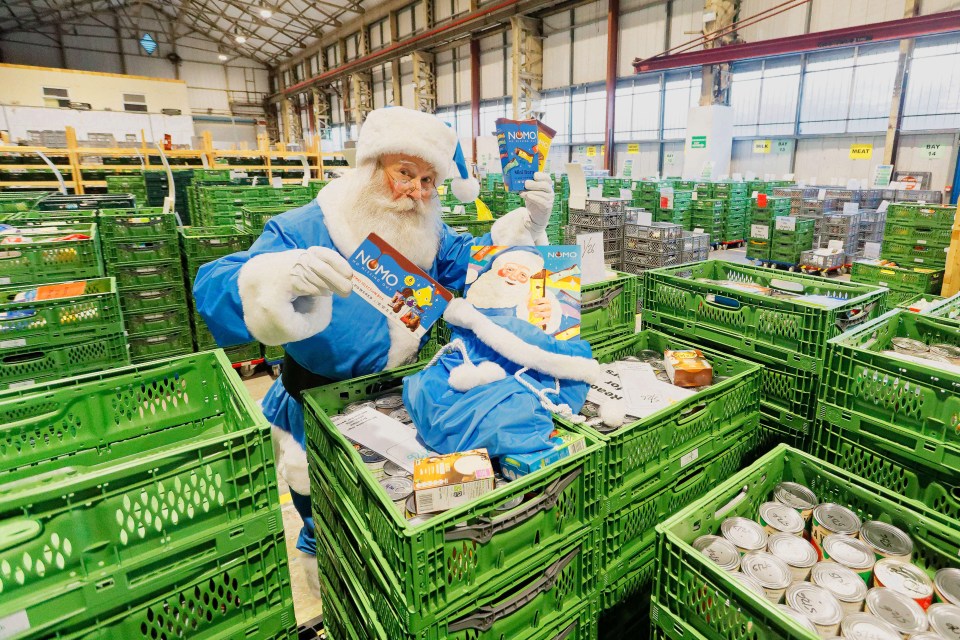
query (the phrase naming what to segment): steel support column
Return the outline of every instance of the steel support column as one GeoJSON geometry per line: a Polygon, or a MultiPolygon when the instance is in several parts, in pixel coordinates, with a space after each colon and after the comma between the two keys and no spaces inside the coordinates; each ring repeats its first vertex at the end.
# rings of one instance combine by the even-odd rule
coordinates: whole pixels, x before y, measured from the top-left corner
{"type": "Polygon", "coordinates": [[[512,83],[511,92],[512,96],[513,118],[522,119],[532,117],[539,109],[539,100],[542,87],[543,69],[542,31],[540,21],[535,19],[523,16],[512,16],[511,21],[512,51],[512,83]]]}
{"type": "Polygon", "coordinates": [[[368,72],[361,72],[350,75],[350,104],[352,124],[356,124],[359,127],[364,121],[366,117],[373,109],[372,75],[368,72]]]}
{"type": "Polygon", "coordinates": [[[414,108],[429,113],[435,113],[437,104],[436,78],[433,54],[426,52],[416,51],[412,53],[413,69],[414,99],[414,108]]]}
{"type": "Polygon", "coordinates": [[[619,43],[619,36],[620,0],[608,0],[607,30],[606,83],[606,112],[604,146],[605,150],[604,161],[604,167],[609,170],[611,175],[615,174],[614,159],[614,152],[615,104],[619,43]]]}
{"type": "Polygon", "coordinates": [[[470,72],[471,104],[472,140],[474,162],[478,160],[477,144],[476,139],[481,135],[480,128],[480,45],[477,39],[470,40],[470,72]]]}
{"type": "Polygon", "coordinates": [[[291,107],[291,98],[285,97],[280,104],[280,118],[281,130],[279,136],[279,141],[284,143],[292,141],[292,136],[291,132],[292,128],[291,107]]]}
{"type": "MultiPolygon", "coordinates": [[[[913,55],[915,44],[915,40],[911,38],[900,41],[899,48],[898,63],[894,83],[884,149],[884,164],[895,164],[898,151],[903,109],[909,70],[909,63],[913,55]]],[[[909,18],[916,17],[919,12],[919,0],[905,0],[904,17],[909,18]]]]}
{"type": "Polygon", "coordinates": [[[317,138],[323,140],[331,126],[331,111],[329,97],[326,93],[320,91],[315,87],[311,89],[313,107],[314,127],[314,132],[317,138]]]}

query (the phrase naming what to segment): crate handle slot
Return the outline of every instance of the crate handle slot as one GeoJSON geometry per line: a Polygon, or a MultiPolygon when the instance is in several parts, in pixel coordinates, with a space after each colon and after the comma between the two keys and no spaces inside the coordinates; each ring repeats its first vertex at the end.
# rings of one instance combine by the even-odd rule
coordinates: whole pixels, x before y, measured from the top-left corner
{"type": "Polygon", "coordinates": [[[740,492],[725,505],[716,511],[714,515],[714,518],[719,520],[732,510],[739,504],[744,501],[747,497],[749,486],[746,485],[742,487],[740,492]]]}
{"type": "Polygon", "coordinates": [[[144,242],[142,243],[131,243],[124,245],[126,250],[138,252],[156,251],[158,248],[163,246],[163,242],[144,242]]]}
{"type": "Polygon", "coordinates": [[[159,290],[152,290],[146,291],[137,292],[137,297],[141,299],[154,299],[162,297],[164,294],[164,292],[159,290]]]}
{"type": "Polygon", "coordinates": [[[151,217],[137,217],[135,218],[118,218],[114,219],[114,223],[121,226],[133,227],[144,226],[150,226],[163,219],[151,217]]]}
{"type": "Polygon", "coordinates": [[[701,404],[693,406],[681,413],[677,422],[679,424],[684,424],[694,419],[697,415],[709,406],[705,403],[701,403],[701,404]]]}
{"type": "Polygon", "coordinates": [[[554,508],[561,493],[583,472],[581,467],[554,481],[546,487],[541,495],[527,503],[523,508],[496,519],[480,518],[477,524],[459,527],[445,532],[445,540],[449,542],[464,539],[471,540],[480,544],[484,544],[490,541],[494,535],[512,528],[528,520],[537,514],[554,508]]]}
{"type": "Polygon", "coordinates": [[[475,629],[482,632],[488,631],[497,620],[515,613],[532,602],[537,596],[552,589],[559,575],[573,560],[581,552],[579,547],[558,560],[545,570],[541,577],[511,600],[495,606],[480,607],[472,614],[448,624],[448,632],[455,632],[470,629],[475,629]]]}
{"type": "Polygon", "coordinates": [[[15,259],[21,257],[22,253],[21,251],[13,250],[4,250],[0,252],[0,260],[15,259]]]}
{"type": "Polygon", "coordinates": [[[733,298],[725,296],[713,294],[708,294],[705,298],[705,302],[714,306],[737,310],[741,309],[741,303],[737,300],[733,298]]]}
{"type": "Polygon", "coordinates": [[[3,357],[3,363],[9,365],[20,364],[41,359],[45,356],[45,352],[41,351],[33,351],[31,352],[11,355],[3,357]]]}
{"type": "Polygon", "coordinates": [[[0,524],[0,551],[10,549],[33,539],[40,535],[43,529],[39,521],[31,519],[17,519],[0,524]]]}
{"type": "Polygon", "coordinates": [[[852,327],[859,325],[869,319],[870,314],[876,305],[876,303],[871,303],[866,305],[857,312],[846,318],[837,317],[836,322],[836,326],[843,332],[845,332],[852,327]]]}
{"type": "Polygon", "coordinates": [[[603,293],[603,295],[595,299],[581,303],[581,310],[585,311],[607,306],[609,303],[623,292],[623,286],[621,285],[603,293]]]}
{"type": "Polygon", "coordinates": [[[578,628],[579,621],[574,621],[567,627],[557,635],[555,636],[554,640],[565,640],[578,628]]]}

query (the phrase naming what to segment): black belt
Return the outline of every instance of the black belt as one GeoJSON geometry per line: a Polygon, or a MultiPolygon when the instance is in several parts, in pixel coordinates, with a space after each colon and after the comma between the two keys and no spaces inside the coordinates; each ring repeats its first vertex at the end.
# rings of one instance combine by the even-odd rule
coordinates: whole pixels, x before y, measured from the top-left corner
{"type": "Polygon", "coordinates": [[[302,395],[303,391],[335,382],[335,380],[316,374],[301,365],[291,357],[289,353],[285,351],[281,378],[281,382],[287,392],[298,402],[302,403],[302,395]]]}

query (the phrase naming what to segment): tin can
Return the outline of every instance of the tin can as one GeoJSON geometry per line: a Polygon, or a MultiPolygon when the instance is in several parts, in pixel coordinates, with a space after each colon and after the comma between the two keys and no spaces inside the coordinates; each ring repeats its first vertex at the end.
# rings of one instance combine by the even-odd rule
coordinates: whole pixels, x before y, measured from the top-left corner
{"type": "Polygon", "coordinates": [[[914,565],[889,558],[885,558],[876,562],[874,570],[874,587],[887,587],[912,599],[924,610],[932,604],[933,594],[933,583],[926,573],[914,565]]]}
{"type": "Polygon", "coordinates": [[[403,407],[402,394],[388,394],[380,397],[374,400],[375,408],[382,413],[389,415],[394,411],[403,407]]]}
{"type": "Polygon", "coordinates": [[[960,607],[954,605],[941,603],[931,605],[927,612],[930,630],[945,640],[960,640],[960,607]]]}
{"type": "Polygon", "coordinates": [[[822,560],[838,563],[856,572],[866,584],[869,584],[875,563],[875,556],[871,548],[860,540],[839,534],[831,534],[824,538],[822,544],[822,560]]]}
{"type": "Polygon", "coordinates": [[[861,521],[855,513],[843,506],[833,503],[823,503],[814,508],[812,516],[811,539],[819,554],[823,559],[822,542],[827,535],[835,534],[854,536],[860,531],[861,521]]]}
{"type": "Polygon", "coordinates": [[[951,344],[941,343],[936,344],[931,344],[929,348],[930,356],[934,359],[956,365],[960,364],[960,348],[951,344]]]}
{"type": "MultiPolygon", "coordinates": [[[[496,511],[508,511],[522,504],[524,497],[522,494],[494,507],[496,511]]],[[[497,489],[508,484],[508,481],[500,475],[495,475],[495,484],[494,488],[497,489]]]]}
{"type": "Polygon", "coordinates": [[[392,461],[388,460],[383,463],[383,468],[386,475],[395,477],[402,476],[411,477],[411,473],[406,470],[392,461]]]}
{"type": "Polygon", "coordinates": [[[721,524],[721,532],[724,537],[735,545],[741,554],[765,549],[767,542],[767,532],[755,521],[740,517],[734,517],[724,520],[721,524]]]}
{"type": "Polygon", "coordinates": [[[786,604],[796,610],[813,623],[820,637],[826,637],[835,636],[839,631],[840,623],[844,613],[840,602],[831,592],[823,588],[801,581],[790,586],[786,593],[786,604]]]}
{"type": "MultiPolygon", "coordinates": [[[[802,538],[788,533],[778,533],[768,537],[768,552],[783,561],[790,568],[794,581],[799,582],[806,581],[813,566],[817,563],[818,557],[816,551],[811,544],[802,538]]],[[[800,516],[792,511],[798,518],[800,516]]]]}
{"type": "Polygon", "coordinates": [[[386,458],[376,452],[357,443],[352,444],[360,456],[365,466],[377,481],[383,478],[385,474],[384,469],[386,458]]]}
{"type": "Polygon", "coordinates": [[[409,424],[412,423],[412,419],[409,413],[406,408],[401,407],[401,408],[395,410],[390,413],[389,417],[405,424],[409,424]]]}
{"type": "Polygon", "coordinates": [[[760,523],[769,535],[773,535],[777,533],[786,533],[801,537],[805,528],[805,521],[796,509],[778,502],[767,502],[760,505],[758,513],[760,523]]]}
{"type": "Polygon", "coordinates": [[[863,523],[859,536],[860,540],[874,552],[877,560],[884,558],[893,558],[905,562],[911,562],[913,550],[913,541],[907,533],[893,525],[877,521],[868,521],[863,523]]]}
{"type": "Polygon", "coordinates": [[[921,356],[929,351],[929,347],[924,343],[918,340],[906,337],[894,337],[891,340],[895,352],[898,353],[916,356],[921,356]]]}
{"type": "Polygon", "coordinates": [[[800,612],[788,605],[778,604],[776,608],[793,619],[804,628],[816,634],[817,630],[816,626],[800,612]]]}
{"type": "Polygon", "coordinates": [[[956,568],[945,568],[937,571],[935,575],[934,582],[935,591],[938,602],[951,604],[960,606],[960,569],[956,568]]]}
{"type": "Polygon", "coordinates": [[[405,512],[406,505],[408,498],[412,496],[413,490],[413,482],[412,478],[404,476],[386,476],[379,481],[380,485],[386,492],[389,498],[397,507],[401,513],[405,512]]]}
{"type": "Polygon", "coordinates": [[[858,574],[848,568],[833,562],[819,562],[812,568],[810,576],[810,582],[831,592],[839,601],[846,614],[859,613],[863,608],[863,604],[867,591],[867,586],[858,574]]]}
{"type": "Polygon", "coordinates": [[[887,588],[878,587],[868,591],[865,601],[865,611],[881,619],[896,629],[902,636],[907,638],[927,630],[928,624],[926,613],[913,599],[887,588]]]}
{"type": "Polygon", "coordinates": [[[417,513],[415,496],[412,493],[407,499],[405,505],[404,514],[410,525],[415,526],[427,521],[439,513],[430,513],[421,515],[417,513]]]}
{"type": "Polygon", "coordinates": [[[813,509],[819,504],[816,495],[807,487],[798,483],[790,482],[781,482],[775,488],[773,494],[774,500],[797,510],[803,518],[805,522],[809,522],[813,509]]]}
{"type": "Polygon", "coordinates": [[[948,636],[943,636],[939,634],[931,632],[925,632],[917,635],[911,636],[910,640],[943,640],[948,636]]]}
{"type": "Polygon", "coordinates": [[[762,598],[766,598],[766,594],[762,585],[755,579],[741,572],[736,572],[731,575],[746,588],[757,595],[762,598]]]}
{"type": "Polygon", "coordinates": [[[846,616],[841,623],[841,631],[845,640],[902,640],[901,634],[891,625],[873,615],[866,613],[857,613],[846,616]]]}
{"type": "Polygon", "coordinates": [[[367,400],[368,401],[360,401],[348,404],[344,409],[342,413],[344,414],[348,414],[361,409],[368,407],[372,408],[376,408],[375,403],[371,401],[367,400]]]}
{"type": "Polygon", "coordinates": [[[765,594],[768,600],[775,604],[781,601],[786,590],[792,581],[792,574],[789,567],[781,560],[769,553],[760,551],[753,551],[744,555],[741,560],[741,569],[743,573],[757,580],[764,589],[765,594]]]}
{"type": "Polygon", "coordinates": [[[706,535],[698,538],[693,542],[693,547],[716,564],[722,569],[729,572],[735,572],[739,569],[741,557],[739,552],[735,545],[724,537],[712,535],[706,535]]]}

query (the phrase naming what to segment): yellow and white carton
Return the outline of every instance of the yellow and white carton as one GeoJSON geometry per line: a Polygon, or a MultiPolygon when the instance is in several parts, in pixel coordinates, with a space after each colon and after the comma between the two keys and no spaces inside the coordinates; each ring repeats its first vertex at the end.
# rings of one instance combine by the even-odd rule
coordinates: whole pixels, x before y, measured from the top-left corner
{"type": "Polygon", "coordinates": [[[486,448],[433,456],[416,460],[413,473],[416,510],[418,514],[430,513],[448,510],[470,502],[494,490],[495,484],[493,467],[486,448]]]}

